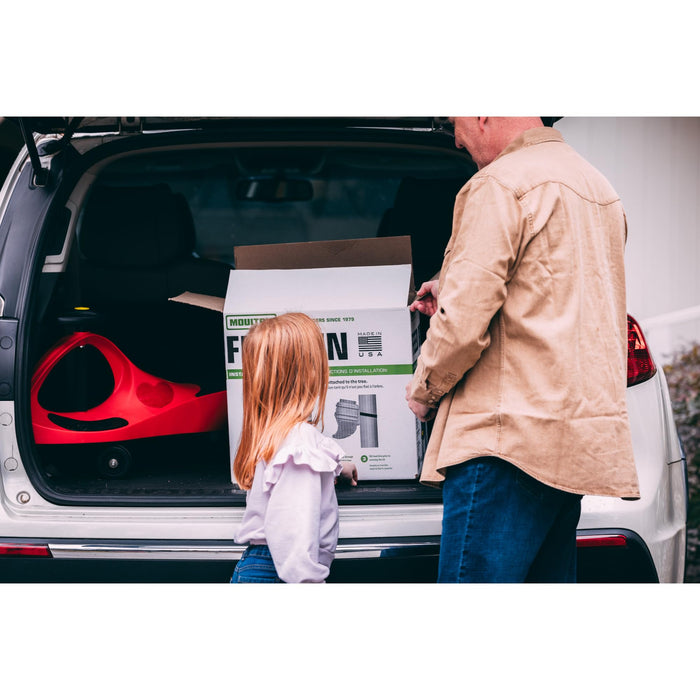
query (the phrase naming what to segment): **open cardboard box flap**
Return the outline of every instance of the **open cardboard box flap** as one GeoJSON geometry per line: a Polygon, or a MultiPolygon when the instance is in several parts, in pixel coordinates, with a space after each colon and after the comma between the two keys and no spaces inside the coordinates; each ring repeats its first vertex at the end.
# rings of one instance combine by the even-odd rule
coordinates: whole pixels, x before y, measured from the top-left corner
{"type": "MultiPolygon", "coordinates": [[[[397,306],[406,302],[413,296],[413,277],[410,271],[411,259],[410,236],[393,237],[242,246],[234,248],[234,257],[237,271],[254,270],[303,270],[317,268],[351,268],[347,271],[341,270],[335,273],[333,286],[322,291],[324,298],[323,306],[333,307],[334,301],[330,295],[339,294],[347,299],[348,291],[343,284],[353,284],[352,294],[357,304],[369,308],[377,306],[397,306]],[[355,268],[386,266],[380,274],[372,274],[355,268]],[[408,293],[408,299],[393,300],[391,290],[399,290],[402,295],[408,293]],[[405,282],[401,278],[405,273],[405,265],[409,266],[407,291],[405,282]]],[[[170,300],[222,312],[224,308],[223,298],[189,292],[185,292],[170,300]]],[[[318,307],[318,287],[304,290],[305,276],[301,272],[295,280],[295,298],[317,297],[313,306],[318,307]]],[[[262,305],[265,289],[258,285],[255,290],[250,290],[262,305]]],[[[239,288],[241,294],[247,293],[243,275],[238,277],[242,284],[239,288]]]]}
{"type": "Polygon", "coordinates": [[[410,236],[291,243],[241,246],[234,249],[235,269],[297,269],[412,264],[410,236]]]}

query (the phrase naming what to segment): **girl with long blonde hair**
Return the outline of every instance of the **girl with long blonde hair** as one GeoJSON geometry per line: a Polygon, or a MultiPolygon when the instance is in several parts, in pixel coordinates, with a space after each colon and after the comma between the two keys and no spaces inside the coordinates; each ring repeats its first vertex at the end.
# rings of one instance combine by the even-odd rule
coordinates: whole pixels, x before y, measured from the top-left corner
{"type": "Polygon", "coordinates": [[[235,541],[248,546],[234,572],[231,582],[323,582],[328,575],[338,539],[338,509],[335,487],[336,477],[341,476],[355,485],[357,476],[355,465],[341,462],[345,454],[335,441],[322,435],[317,427],[322,421],[329,376],[328,362],[322,333],[314,320],[302,313],[288,313],[262,321],[252,328],[246,337],[242,350],[243,412],[241,436],[233,467],[235,479],[240,487],[248,491],[245,513],[235,541]]]}

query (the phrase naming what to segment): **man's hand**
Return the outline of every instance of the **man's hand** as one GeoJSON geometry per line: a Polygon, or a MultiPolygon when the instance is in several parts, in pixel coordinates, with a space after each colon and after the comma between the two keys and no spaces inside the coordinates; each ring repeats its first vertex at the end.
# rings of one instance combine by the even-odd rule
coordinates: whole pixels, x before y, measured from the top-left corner
{"type": "Polygon", "coordinates": [[[436,412],[435,408],[418,402],[410,398],[410,383],[406,387],[406,393],[405,397],[409,408],[421,422],[426,422],[433,419],[436,412]]]}
{"type": "Polygon", "coordinates": [[[439,280],[430,280],[423,283],[417,292],[416,298],[409,308],[412,311],[416,310],[428,316],[432,316],[437,310],[438,306],[437,302],[439,286],[439,280]]]}

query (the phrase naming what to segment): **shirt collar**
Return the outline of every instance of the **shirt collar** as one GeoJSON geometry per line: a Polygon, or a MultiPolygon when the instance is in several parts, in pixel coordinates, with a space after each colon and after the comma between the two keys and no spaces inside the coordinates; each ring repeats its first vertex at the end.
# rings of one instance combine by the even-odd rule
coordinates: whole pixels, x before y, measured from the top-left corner
{"type": "Polygon", "coordinates": [[[508,154],[526,147],[549,141],[565,142],[559,131],[551,127],[546,127],[542,126],[526,130],[517,137],[498,155],[494,161],[508,154]]]}

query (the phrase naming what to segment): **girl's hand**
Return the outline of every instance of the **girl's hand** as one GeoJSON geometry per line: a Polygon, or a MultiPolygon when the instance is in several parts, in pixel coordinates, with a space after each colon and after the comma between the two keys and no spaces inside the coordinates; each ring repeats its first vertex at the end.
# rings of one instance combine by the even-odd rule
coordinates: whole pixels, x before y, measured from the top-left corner
{"type": "Polygon", "coordinates": [[[347,462],[343,464],[341,472],[336,480],[336,484],[341,479],[344,485],[348,485],[348,481],[350,486],[357,486],[358,471],[356,465],[353,463],[347,462]]]}

